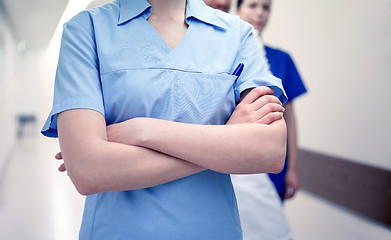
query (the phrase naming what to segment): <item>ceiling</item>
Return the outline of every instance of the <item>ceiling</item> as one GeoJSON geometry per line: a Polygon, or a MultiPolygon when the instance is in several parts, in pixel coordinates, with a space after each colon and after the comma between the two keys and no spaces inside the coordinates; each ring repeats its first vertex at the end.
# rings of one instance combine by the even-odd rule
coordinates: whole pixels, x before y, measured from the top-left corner
{"type": "Polygon", "coordinates": [[[26,47],[31,48],[45,46],[49,43],[53,35],[61,17],[69,0],[0,0],[0,14],[3,15],[5,20],[12,32],[16,41],[25,41],[26,47]]]}
{"type": "MultiPolygon", "coordinates": [[[[26,48],[38,48],[48,45],[57,27],[62,15],[66,8],[69,0],[0,0],[0,15],[4,15],[0,19],[4,19],[11,30],[13,36],[17,42],[23,42],[26,48]]],[[[92,0],[87,9],[93,8],[115,0],[92,0]]]]}

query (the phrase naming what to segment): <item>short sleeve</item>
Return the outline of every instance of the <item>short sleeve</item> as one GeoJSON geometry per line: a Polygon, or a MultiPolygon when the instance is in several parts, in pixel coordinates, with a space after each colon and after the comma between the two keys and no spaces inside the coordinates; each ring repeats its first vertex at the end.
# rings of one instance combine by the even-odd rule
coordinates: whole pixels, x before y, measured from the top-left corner
{"type": "Polygon", "coordinates": [[[62,37],[60,52],[55,81],[53,106],[49,116],[46,121],[41,132],[44,135],[50,137],[58,137],[57,128],[57,114],[70,109],[89,109],[97,111],[104,115],[104,109],[99,70],[99,64],[96,50],[96,46],[93,31],[93,26],[88,15],[81,13],[65,24],[62,37]]]}
{"type": "Polygon", "coordinates": [[[289,100],[290,101],[291,101],[297,97],[307,92],[307,90],[299,74],[291,57],[287,53],[286,70],[286,80],[284,83],[284,87],[289,100]]]}
{"type": "Polygon", "coordinates": [[[244,68],[242,73],[237,80],[234,87],[236,100],[240,99],[240,93],[248,88],[252,88],[260,86],[267,86],[271,87],[274,91],[274,95],[284,104],[287,100],[287,98],[280,79],[272,75],[269,70],[264,57],[254,36],[252,32],[252,27],[248,26],[244,32],[242,42],[232,70],[240,63],[244,63],[244,68]]]}

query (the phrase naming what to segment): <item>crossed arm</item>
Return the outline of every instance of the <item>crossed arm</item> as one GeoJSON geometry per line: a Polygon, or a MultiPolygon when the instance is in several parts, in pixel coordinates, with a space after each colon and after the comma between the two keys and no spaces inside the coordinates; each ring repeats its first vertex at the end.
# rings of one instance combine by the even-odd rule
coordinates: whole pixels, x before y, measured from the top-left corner
{"type": "Polygon", "coordinates": [[[57,155],[58,159],[64,158],[64,164],[59,170],[67,170],[72,181],[79,192],[84,195],[102,192],[130,190],[154,186],[197,173],[206,169],[227,173],[244,173],[279,172],[283,167],[286,145],[286,127],[282,116],[283,108],[277,98],[271,95],[273,91],[266,87],[260,87],[252,90],[237,107],[226,125],[200,125],[179,123],[149,118],[136,118],[106,127],[104,117],[97,112],[83,109],[69,110],[58,114],[58,127],[60,146],[62,153],[57,155]]]}

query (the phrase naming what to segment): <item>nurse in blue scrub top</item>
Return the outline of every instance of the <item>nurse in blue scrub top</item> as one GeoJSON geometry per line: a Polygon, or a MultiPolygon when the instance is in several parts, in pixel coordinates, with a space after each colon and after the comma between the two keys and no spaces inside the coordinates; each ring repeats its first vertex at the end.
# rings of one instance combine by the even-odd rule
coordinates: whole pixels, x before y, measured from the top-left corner
{"type": "Polygon", "coordinates": [[[242,173],[279,172],[283,167],[286,145],[286,126],[282,115],[286,98],[280,80],[268,73],[252,31],[251,26],[238,18],[209,8],[200,0],[119,0],[88,11],[81,12],[64,25],[63,34],[56,78],[53,108],[41,132],[46,136],[59,138],[61,152],[55,157],[64,161],[60,171],[66,171],[79,193],[87,195],[79,238],[99,240],[117,239],[176,240],[191,239],[214,240],[218,239],[233,240],[243,239],[235,197],[229,173],[242,173]],[[239,63],[244,63],[244,69],[239,77],[232,74],[239,63]]]}

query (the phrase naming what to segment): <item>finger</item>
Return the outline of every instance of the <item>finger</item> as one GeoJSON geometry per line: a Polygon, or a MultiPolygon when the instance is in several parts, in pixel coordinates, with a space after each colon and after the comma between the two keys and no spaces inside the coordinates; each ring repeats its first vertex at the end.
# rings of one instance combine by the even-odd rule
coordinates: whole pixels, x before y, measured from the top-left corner
{"type": "Polygon", "coordinates": [[[267,103],[261,108],[257,110],[256,111],[260,119],[263,116],[267,115],[268,113],[275,112],[280,112],[284,113],[285,112],[285,108],[281,105],[277,103],[267,103]]]}
{"type": "Polygon", "coordinates": [[[260,86],[262,87],[258,87],[251,90],[250,93],[248,93],[241,103],[246,104],[250,104],[254,102],[256,100],[262,96],[267,95],[271,95],[275,92],[270,88],[265,86],[260,86]]]}
{"type": "Polygon", "coordinates": [[[63,159],[62,154],[60,151],[59,154],[58,152],[55,156],[55,158],[59,160],[63,159]]]}
{"type": "Polygon", "coordinates": [[[257,110],[261,108],[267,104],[272,103],[277,104],[281,106],[282,106],[282,104],[278,98],[273,95],[264,95],[254,101],[251,105],[253,109],[257,110]]]}
{"type": "Polygon", "coordinates": [[[267,104],[258,110],[253,113],[256,114],[257,119],[261,120],[262,118],[266,116],[270,113],[277,112],[284,113],[285,109],[280,105],[276,103],[269,103],[267,104]]]}
{"type": "Polygon", "coordinates": [[[283,118],[283,113],[279,112],[272,112],[268,114],[261,119],[255,122],[258,123],[264,124],[268,125],[274,122],[283,118]]]}
{"type": "Polygon", "coordinates": [[[61,164],[58,169],[61,173],[62,172],[66,171],[66,168],[64,164],[61,164]]]}

